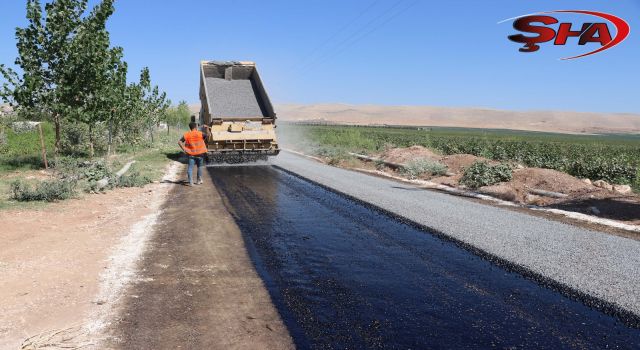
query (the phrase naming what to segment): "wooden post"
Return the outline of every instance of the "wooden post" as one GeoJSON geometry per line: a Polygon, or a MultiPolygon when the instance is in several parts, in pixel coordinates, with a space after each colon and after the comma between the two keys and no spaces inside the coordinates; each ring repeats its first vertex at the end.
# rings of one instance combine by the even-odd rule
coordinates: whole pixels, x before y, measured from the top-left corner
{"type": "Polygon", "coordinates": [[[43,160],[45,167],[45,169],[48,169],[48,164],[46,155],[46,151],[43,133],[42,127],[42,123],[38,123],[38,126],[41,144],[42,154],[43,160]]]}
{"type": "Polygon", "coordinates": [[[111,154],[112,144],[112,118],[109,119],[108,136],[108,147],[107,158],[109,158],[111,154]]]}

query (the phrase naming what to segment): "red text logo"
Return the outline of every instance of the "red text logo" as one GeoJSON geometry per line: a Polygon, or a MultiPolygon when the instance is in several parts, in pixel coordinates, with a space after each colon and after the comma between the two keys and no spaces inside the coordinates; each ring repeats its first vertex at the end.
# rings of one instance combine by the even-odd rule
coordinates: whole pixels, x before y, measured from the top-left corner
{"type": "Polygon", "coordinates": [[[631,31],[627,22],[620,18],[610,14],[592,11],[578,10],[558,10],[517,17],[512,26],[523,34],[512,35],[507,38],[513,41],[524,45],[518,51],[528,53],[539,51],[542,44],[553,41],[553,45],[563,46],[568,44],[570,38],[578,39],[573,42],[578,45],[595,44],[598,48],[590,52],[576,56],[563,58],[563,60],[575,59],[599,53],[614,47],[626,39],[631,31]],[[605,21],[578,23],[561,23],[557,18],[550,15],[556,13],[569,13],[593,16],[605,21]],[[557,30],[550,26],[560,23],[557,30]],[[610,23],[616,30],[611,30],[610,23]],[[535,34],[536,36],[524,35],[526,34],[535,34]]]}

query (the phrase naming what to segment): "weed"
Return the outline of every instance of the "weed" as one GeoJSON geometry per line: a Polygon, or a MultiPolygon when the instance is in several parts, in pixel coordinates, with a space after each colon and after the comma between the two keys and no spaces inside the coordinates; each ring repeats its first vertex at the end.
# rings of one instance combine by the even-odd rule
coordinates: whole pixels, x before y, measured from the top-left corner
{"type": "Polygon", "coordinates": [[[143,187],[153,181],[147,176],[141,175],[139,171],[131,171],[131,172],[120,177],[117,181],[116,186],[119,187],[143,187]]]}
{"type": "Polygon", "coordinates": [[[506,164],[500,164],[493,166],[484,161],[477,161],[465,170],[464,174],[460,182],[464,185],[470,188],[475,189],[480,187],[493,185],[502,182],[510,181],[513,175],[512,168],[506,164]]]}
{"type": "Polygon", "coordinates": [[[447,170],[446,166],[438,162],[423,158],[419,158],[410,161],[403,167],[401,173],[407,176],[411,179],[415,179],[423,175],[428,175],[437,176],[446,174],[447,170]]]}
{"type": "Polygon", "coordinates": [[[28,184],[21,180],[16,180],[10,184],[10,188],[13,199],[21,202],[38,201],[45,201],[50,202],[72,198],[76,195],[76,182],[71,180],[50,180],[41,182],[34,186],[28,184]]]}
{"type": "Polygon", "coordinates": [[[335,166],[341,162],[348,159],[353,158],[353,156],[349,155],[347,151],[341,148],[337,147],[332,147],[321,147],[317,149],[317,155],[328,159],[328,164],[335,166]]]}

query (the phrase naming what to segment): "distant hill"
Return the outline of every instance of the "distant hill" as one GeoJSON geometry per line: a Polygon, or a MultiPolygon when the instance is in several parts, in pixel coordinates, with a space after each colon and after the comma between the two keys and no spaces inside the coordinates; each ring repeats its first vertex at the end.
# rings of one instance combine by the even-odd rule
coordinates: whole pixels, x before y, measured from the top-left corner
{"type": "MultiPolygon", "coordinates": [[[[329,104],[306,105],[288,104],[275,105],[276,112],[280,120],[287,121],[308,121],[339,124],[381,125],[433,126],[519,130],[566,133],[587,133],[591,134],[602,133],[640,133],[640,114],[587,113],[564,111],[527,111],[523,112],[477,108],[456,108],[421,106],[389,106],[367,105],[329,104]]],[[[199,104],[190,106],[194,113],[199,112],[199,104]]]]}
{"type": "Polygon", "coordinates": [[[551,111],[530,111],[522,112],[474,108],[454,108],[419,106],[391,106],[335,104],[301,105],[285,104],[276,106],[276,111],[280,120],[291,121],[323,121],[329,123],[373,125],[404,125],[502,129],[567,133],[640,133],[640,115],[632,114],[583,113],[577,112],[551,111]]]}

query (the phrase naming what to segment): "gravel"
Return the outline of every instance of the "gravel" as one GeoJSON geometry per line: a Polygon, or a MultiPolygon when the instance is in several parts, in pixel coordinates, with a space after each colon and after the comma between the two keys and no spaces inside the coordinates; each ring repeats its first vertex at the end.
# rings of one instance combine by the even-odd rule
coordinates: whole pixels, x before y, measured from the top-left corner
{"type": "Polygon", "coordinates": [[[271,162],[283,169],[409,220],[437,232],[498,263],[564,292],[604,311],[617,314],[637,324],[640,315],[640,242],[638,241],[589,230],[550,220],[483,204],[450,195],[419,189],[389,180],[324,165],[305,158],[285,152],[271,162]]]}
{"type": "Polygon", "coordinates": [[[206,83],[208,94],[208,101],[210,108],[211,115],[215,117],[239,117],[254,118],[263,116],[259,103],[250,80],[228,80],[217,78],[206,78],[206,83]]]}

